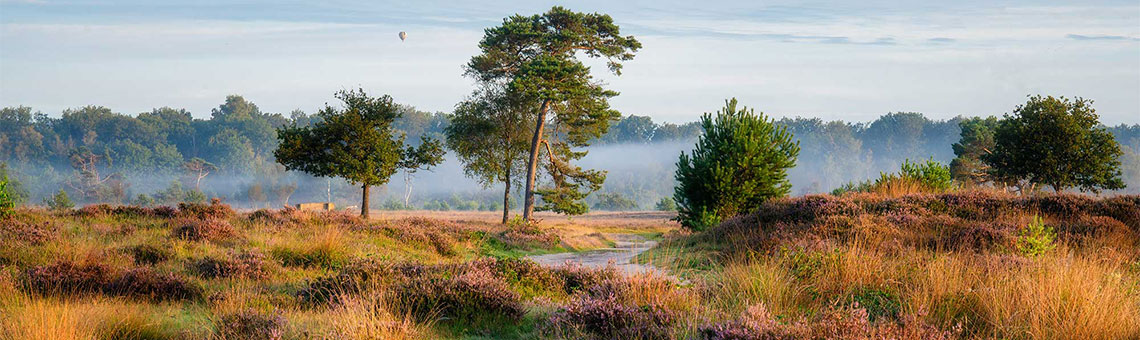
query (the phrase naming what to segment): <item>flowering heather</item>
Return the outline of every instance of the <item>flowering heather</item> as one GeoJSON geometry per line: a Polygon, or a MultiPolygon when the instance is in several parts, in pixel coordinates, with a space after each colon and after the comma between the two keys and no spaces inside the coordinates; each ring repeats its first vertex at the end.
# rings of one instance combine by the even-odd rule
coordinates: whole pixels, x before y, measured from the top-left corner
{"type": "Polygon", "coordinates": [[[99,292],[109,280],[112,269],[104,264],[98,263],[77,264],[69,261],[59,261],[50,265],[36,266],[26,269],[21,277],[23,287],[27,291],[45,295],[58,295],[99,292]]]}
{"type": "Polygon", "coordinates": [[[173,273],[159,273],[147,267],[141,267],[125,271],[109,282],[104,290],[108,294],[148,299],[157,301],[195,299],[203,295],[202,288],[180,276],[173,273]]]}
{"type": "Polygon", "coordinates": [[[31,245],[39,245],[57,238],[59,232],[54,223],[47,221],[41,223],[26,221],[21,221],[17,219],[13,219],[0,222],[0,238],[3,242],[20,243],[31,245]]]}
{"type": "Polygon", "coordinates": [[[236,236],[237,232],[227,221],[214,219],[204,220],[183,218],[171,221],[173,236],[180,239],[195,241],[207,240],[210,241],[222,241],[236,236]]]}
{"type": "Polygon", "coordinates": [[[280,315],[259,313],[252,310],[248,310],[242,312],[226,315],[222,317],[217,326],[218,330],[218,335],[221,339],[234,340],[281,340],[284,336],[285,328],[287,324],[287,319],[280,315]]]}
{"type": "Polygon", "coordinates": [[[257,252],[241,252],[243,253],[232,254],[225,258],[206,257],[193,261],[190,265],[193,271],[197,273],[204,278],[216,278],[241,277],[253,279],[260,279],[267,276],[267,258],[263,253],[257,252]]]}
{"type": "Polygon", "coordinates": [[[220,199],[214,197],[209,204],[195,203],[179,203],[178,208],[178,216],[202,219],[227,219],[233,217],[236,213],[229,205],[221,203],[220,199]]]}

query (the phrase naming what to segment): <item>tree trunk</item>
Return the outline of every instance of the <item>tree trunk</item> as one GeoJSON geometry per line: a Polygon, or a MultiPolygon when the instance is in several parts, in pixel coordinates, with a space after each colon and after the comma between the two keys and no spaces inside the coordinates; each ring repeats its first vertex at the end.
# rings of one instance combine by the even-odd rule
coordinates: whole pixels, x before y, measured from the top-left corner
{"type": "Polygon", "coordinates": [[[506,173],[504,183],[505,186],[503,202],[504,205],[503,210],[502,224],[507,224],[509,219],[509,207],[510,197],[511,181],[510,172],[511,168],[510,166],[510,162],[508,162],[508,166],[506,169],[506,173]]]}
{"type": "Polygon", "coordinates": [[[536,177],[539,148],[542,139],[545,122],[545,118],[548,111],[550,102],[548,100],[543,102],[537,119],[534,136],[533,136],[528,167],[527,179],[524,194],[524,200],[523,221],[529,222],[532,216],[535,202],[534,193],[534,189],[536,177]]]}
{"type": "Polygon", "coordinates": [[[361,217],[366,220],[369,218],[369,185],[363,183],[362,188],[362,194],[361,213],[361,217]]]}

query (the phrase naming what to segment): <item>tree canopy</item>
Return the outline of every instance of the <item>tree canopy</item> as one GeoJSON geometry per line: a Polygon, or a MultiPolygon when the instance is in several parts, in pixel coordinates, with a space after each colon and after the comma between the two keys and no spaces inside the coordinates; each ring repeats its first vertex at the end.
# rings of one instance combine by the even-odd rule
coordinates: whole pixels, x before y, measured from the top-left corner
{"type": "Polygon", "coordinates": [[[1030,185],[1047,185],[1058,191],[1073,187],[1086,191],[1098,192],[1102,189],[1119,189],[1124,187],[1120,168],[1122,151],[1112,134],[1099,125],[1099,118],[1092,106],[1092,100],[1032,96],[1025,104],[1017,107],[1012,114],[1007,114],[994,131],[994,151],[981,157],[991,167],[989,173],[996,180],[1008,183],[1026,183],[1030,185]]]}
{"type": "Polygon", "coordinates": [[[316,114],[322,120],[308,127],[289,126],[277,130],[280,143],[274,154],[277,160],[289,170],[298,170],[322,177],[339,177],[362,186],[361,216],[367,218],[369,210],[368,192],[370,187],[385,184],[399,167],[412,168],[429,167],[439,163],[442,157],[442,151],[438,146],[438,142],[425,138],[423,145],[430,146],[417,148],[404,146],[404,135],[395,135],[392,123],[400,114],[390,96],[370,97],[362,89],[353,91],[342,90],[335,96],[345,104],[343,109],[327,106],[316,114]]]}
{"type": "Polygon", "coordinates": [[[486,29],[480,44],[481,54],[474,56],[467,65],[466,74],[481,82],[505,84],[509,95],[536,103],[537,112],[527,168],[523,217],[528,220],[535,207],[535,192],[542,196],[543,204],[539,209],[575,214],[585,212],[589,208],[580,199],[599,188],[605,177],[604,172],[582,169],[570,163],[584,156],[585,152],[571,149],[588,145],[589,141],[605,133],[611,121],[621,116],[609,107],[608,98],[618,95],[591,77],[590,69],[579,60],[578,55],[606,59],[609,70],[617,75],[621,74],[622,62],[631,60],[641,45],[633,36],[622,36],[610,16],[596,13],[578,13],[556,6],[545,13],[531,16],[517,15],[504,19],[502,25],[486,29]],[[536,191],[535,185],[542,150],[546,152],[545,169],[553,186],[536,191]]]}

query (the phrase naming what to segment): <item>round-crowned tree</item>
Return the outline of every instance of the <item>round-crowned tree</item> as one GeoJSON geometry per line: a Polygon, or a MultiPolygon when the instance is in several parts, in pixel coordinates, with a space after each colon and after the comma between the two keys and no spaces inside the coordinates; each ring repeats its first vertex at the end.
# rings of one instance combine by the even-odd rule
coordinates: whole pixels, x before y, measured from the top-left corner
{"type": "Polygon", "coordinates": [[[1121,178],[1120,162],[1121,150],[1113,135],[1100,125],[1098,117],[1091,105],[1092,101],[1079,98],[1073,99],[1031,96],[1027,103],[1016,108],[1012,115],[1006,115],[994,130],[994,148],[992,153],[982,155],[982,160],[990,167],[989,173],[995,180],[1006,183],[1019,183],[1023,187],[1049,186],[1057,192],[1074,187],[1082,191],[1098,192],[1102,189],[1120,189],[1125,186],[1121,178]]]}
{"type": "Polygon", "coordinates": [[[787,169],[794,166],[800,149],[792,134],[762,113],[758,114],[744,106],[737,110],[737,99],[726,100],[726,106],[714,114],[705,112],[700,122],[704,132],[691,154],[681,153],[675,176],[678,183],[674,193],[678,214],[677,219],[683,226],[695,230],[702,230],[734,215],[753,211],[766,200],[785,196],[790,192],[791,186],[787,179],[787,169]]]}

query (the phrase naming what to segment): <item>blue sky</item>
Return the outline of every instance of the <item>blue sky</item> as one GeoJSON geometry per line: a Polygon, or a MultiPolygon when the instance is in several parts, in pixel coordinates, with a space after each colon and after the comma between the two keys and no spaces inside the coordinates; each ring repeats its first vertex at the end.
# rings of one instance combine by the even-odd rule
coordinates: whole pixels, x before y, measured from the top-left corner
{"type": "Polygon", "coordinates": [[[346,1],[0,1],[0,106],[27,105],[55,116],[64,108],[93,104],[132,114],[163,106],[186,108],[203,118],[229,94],[242,94],[268,112],[315,111],[339,89],[361,87],[373,93],[389,93],[398,101],[422,109],[448,111],[472,90],[472,82],[462,76],[461,65],[476,53],[483,28],[496,25],[507,15],[540,13],[556,3],[578,11],[610,13],[626,34],[636,35],[645,47],[619,77],[599,76],[622,95],[611,101],[620,111],[672,122],[693,121],[703,112],[716,110],[727,96],[774,116],[806,116],[864,122],[891,111],[917,111],[942,120],[958,115],[1001,115],[1034,93],[1092,98],[1105,124],[1140,123],[1140,1],[1035,2],[961,1],[826,1],[804,2],[760,1],[577,1],[573,2],[513,1],[488,3],[432,1],[374,2],[346,1]],[[408,31],[409,39],[400,43],[397,32],[408,31]]]}

